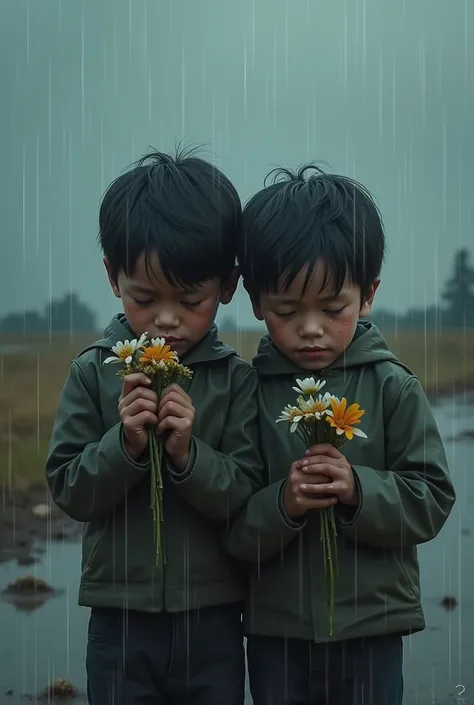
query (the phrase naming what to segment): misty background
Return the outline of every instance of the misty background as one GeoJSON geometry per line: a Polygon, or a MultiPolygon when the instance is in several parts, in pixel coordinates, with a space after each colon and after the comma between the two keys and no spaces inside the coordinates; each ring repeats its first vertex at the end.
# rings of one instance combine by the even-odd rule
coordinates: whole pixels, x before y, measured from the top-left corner
{"type": "MultiPolygon", "coordinates": [[[[0,315],[40,308],[72,291],[97,312],[100,328],[121,308],[108,286],[96,240],[98,205],[106,185],[151,146],[168,152],[183,138],[186,144],[206,144],[203,156],[211,157],[236,184],[244,201],[261,186],[265,174],[276,165],[295,166],[310,159],[326,160],[334,171],[357,178],[374,193],[384,217],[389,249],[375,311],[385,308],[402,315],[409,309],[435,305],[452,270],[456,250],[473,247],[472,191],[474,164],[474,50],[473,46],[474,6],[466,0],[253,0],[48,0],[0,0],[0,81],[3,100],[0,112],[1,202],[0,315]]],[[[255,324],[245,294],[240,290],[232,304],[221,311],[221,320],[231,315],[242,328],[255,324]]]]}

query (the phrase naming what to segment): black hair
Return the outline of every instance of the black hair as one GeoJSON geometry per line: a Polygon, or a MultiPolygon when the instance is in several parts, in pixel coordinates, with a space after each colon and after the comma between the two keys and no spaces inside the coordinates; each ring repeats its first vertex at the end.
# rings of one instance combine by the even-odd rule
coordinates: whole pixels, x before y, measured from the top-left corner
{"type": "Polygon", "coordinates": [[[241,226],[241,203],[236,190],[228,179],[217,167],[195,156],[195,149],[185,151],[177,149],[175,156],[158,152],[152,152],[139,159],[129,170],[115,179],[105,192],[99,211],[99,241],[103,252],[109,263],[112,276],[116,280],[120,271],[131,277],[141,255],[145,255],[145,263],[148,271],[151,255],[157,254],[163,274],[170,283],[186,287],[195,285],[215,277],[226,278],[235,266],[237,236],[241,226]]]}
{"type": "Polygon", "coordinates": [[[238,246],[238,260],[246,288],[256,300],[261,292],[275,292],[280,284],[287,289],[304,266],[309,266],[302,294],[309,283],[318,260],[322,261],[324,268],[323,289],[331,278],[335,285],[335,296],[339,293],[347,276],[360,287],[362,297],[380,273],[385,253],[385,238],[382,218],[372,196],[365,187],[348,177],[326,173],[314,164],[307,164],[294,171],[284,168],[275,169],[266,176],[263,188],[248,201],[243,210],[243,224],[238,246]],[[267,186],[267,179],[273,175],[272,184],[267,186]]]}

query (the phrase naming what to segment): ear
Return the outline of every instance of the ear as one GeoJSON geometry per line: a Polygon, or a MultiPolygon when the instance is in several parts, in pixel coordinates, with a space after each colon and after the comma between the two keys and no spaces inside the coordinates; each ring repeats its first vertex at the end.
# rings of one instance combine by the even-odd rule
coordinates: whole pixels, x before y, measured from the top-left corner
{"type": "Polygon", "coordinates": [[[103,258],[104,265],[106,269],[108,278],[113,292],[114,294],[117,298],[121,298],[121,296],[119,288],[117,283],[113,277],[112,274],[110,265],[106,257],[103,258]]]}
{"type": "Polygon", "coordinates": [[[238,268],[239,267],[235,267],[228,276],[223,282],[221,287],[220,298],[220,303],[225,305],[230,303],[232,300],[236,290],[240,276],[240,272],[238,268]]]}
{"type": "Polygon", "coordinates": [[[359,317],[365,317],[369,315],[371,311],[375,295],[376,292],[380,284],[381,279],[376,279],[371,285],[362,303],[359,314],[359,317]]]}
{"type": "Polygon", "coordinates": [[[254,315],[257,320],[263,321],[264,317],[261,310],[259,300],[256,299],[247,286],[244,279],[243,285],[250,299],[254,315]]]}

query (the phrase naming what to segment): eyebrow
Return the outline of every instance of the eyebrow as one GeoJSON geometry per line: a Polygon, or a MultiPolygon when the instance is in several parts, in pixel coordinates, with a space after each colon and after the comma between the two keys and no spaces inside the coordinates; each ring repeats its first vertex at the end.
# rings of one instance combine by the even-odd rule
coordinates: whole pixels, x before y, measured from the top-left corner
{"type": "Polygon", "coordinates": [[[140,293],[146,295],[154,294],[156,292],[152,289],[146,287],[139,284],[136,284],[132,282],[129,287],[136,293],[140,293]]]}
{"type": "MultiPolygon", "coordinates": [[[[152,288],[149,288],[140,284],[132,282],[130,286],[133,292],[138,293],[145,295],[152,295],[156,294],[156,290],[152,288]]],[[[176,293],[183,295],[187,295],[199,293],[197,287],[196,288],[182,289],[176,289],[176,293]]]]}
{"type": "MultiPolygon", "coordinates": [[[[289,305],[294,305],[300,303],[302,299],[298,298],[281,296],[281,295],[270,294],[269,296],[277,303],[289,305]]],[[[319,298],[320,302],[330,303],[338,300],[343,299],[347,296],[347,291],[342,290],[336,295],[329,295],[319,298]]]]}

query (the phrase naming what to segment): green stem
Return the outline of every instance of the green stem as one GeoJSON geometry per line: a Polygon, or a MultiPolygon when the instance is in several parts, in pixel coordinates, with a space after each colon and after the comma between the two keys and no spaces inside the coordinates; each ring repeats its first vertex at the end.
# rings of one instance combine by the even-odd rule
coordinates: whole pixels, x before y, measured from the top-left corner
{"type": "Polygon", "coordinates": [[[151,470],[151,505],[153,521],[154,537],[156,552],[156,565],[159,566],[167,562],[166,561],[163,550],[162,534],[163,510],[163,495],[162,464],[163,450],[161,441],[156,438],[155,428],[149,429],[149,447],[151,470]]]}
{"type": "Polygon", "coordinates": [[[325,576],[326,598],[326,603],[329,609],[329,633],[331,637],[333,633],[334,607],[335,580],[334,576],[338,569],[337,563],[336,527],[333,507],[329,507],[321,510],[321,539],[323,546],[323,556],[325,576]]]}

